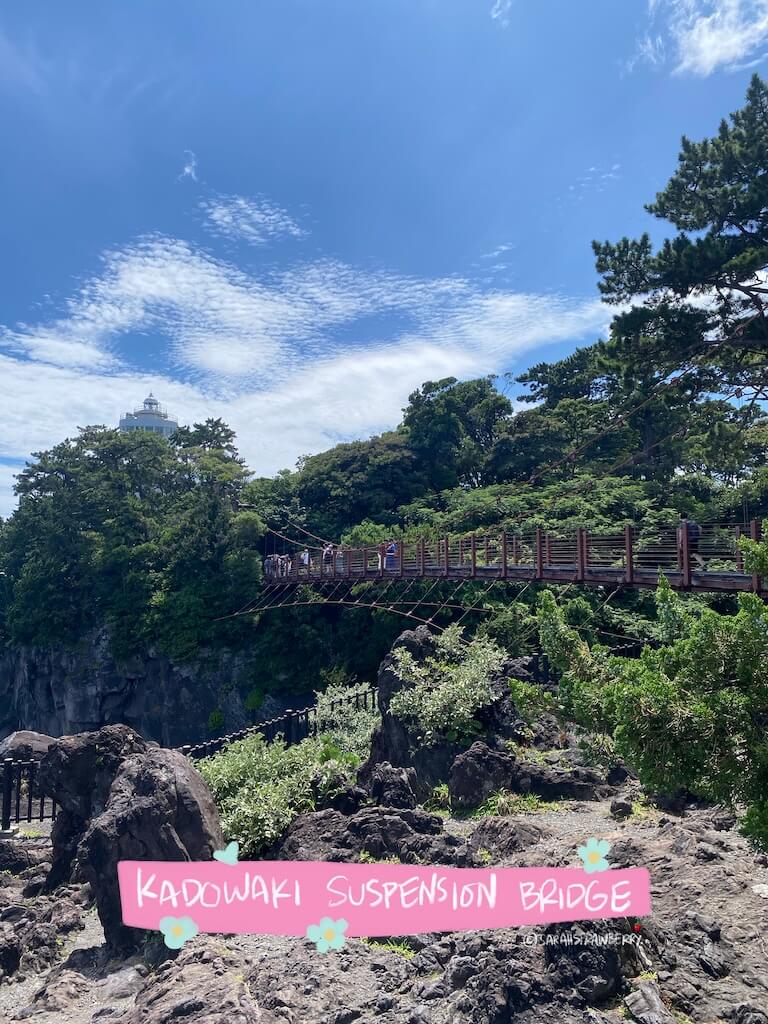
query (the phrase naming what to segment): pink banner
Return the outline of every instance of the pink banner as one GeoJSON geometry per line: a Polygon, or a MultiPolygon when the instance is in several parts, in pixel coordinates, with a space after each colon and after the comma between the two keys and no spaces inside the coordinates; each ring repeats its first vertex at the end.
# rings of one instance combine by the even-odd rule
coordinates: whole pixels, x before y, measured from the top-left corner
{"type": "Polygon", "coordinates": [[[244,933],[305,936],[309,926],[327,917],[344,919],[348,936],[380,936],[511,927],[581,920],[644,916],[650,913],[650,878],[645,868],[612,869],[590,874],[579,868],[504,868],[464,869],[387,864],[351,864],[320,862],[239,862],[232,865],[215,862],[154,862],[122,861],[118,866],[124,925],[156,930],[166,918],[190,918],[200,932],[244,933]]]}

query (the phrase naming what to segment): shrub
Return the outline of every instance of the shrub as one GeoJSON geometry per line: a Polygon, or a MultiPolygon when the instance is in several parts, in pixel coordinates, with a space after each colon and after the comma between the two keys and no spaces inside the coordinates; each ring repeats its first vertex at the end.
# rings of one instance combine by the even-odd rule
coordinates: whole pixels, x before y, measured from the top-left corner
{"type": "Polygon", "coordinates": [[[399,648],[394,651],[395,668],[402,679],[412,686],[393,695],[390,706],[391,712],[414,725],[425,744],[432,745],[442,738],[465,740],[477,732],[476,713],[492,701],[490,682],[493,674],[500,669],[505,659],[505,653],[488,637],[477,637],[467,644],[463,639],[463,630],[455,624],[436,637],[435,653],[419,664],[409,651],[399,648]]]}
{"type": "Polygon", "coordinates": [[[764,849],[768,849],[768,634],[768,608],[757,595],[741,594],[736,615],[723,615],[705,608],[698,618],[687,614],[680,600],[662,578],[656,600],[670,633],[680,635],[662,650],[645,649],[640,659],[615,658],[598,648],[592,651],[566,626],[551,594],[541,594],[539,612],[542,643],[549,656],[565,671],[560,688],[562,711],[587,729],[609,732],[619,754],[635,767],[644,785],[667,793],[683,786],[707,799],[733,806],[746,806],[742,830],[764,849]]]}
{"type": "Polygon", "coordinates": [[[227,746],[220,753],[199,762],[198,768],[213,794],[220,814],[225,837],[238,841],[244,856],[255,856],[278,839],[297,814],[314,809],[318,798],[326,795],[352,779],[361,758],[367,751],[377,715],[374,711],[356,711],[353,704],[343,703],[341,699],[349,690],[335,687],[318,696],[317,712],[320,729],[318,735],[288,748],[280,738],[269,745],[258,732],[227,746]]]}

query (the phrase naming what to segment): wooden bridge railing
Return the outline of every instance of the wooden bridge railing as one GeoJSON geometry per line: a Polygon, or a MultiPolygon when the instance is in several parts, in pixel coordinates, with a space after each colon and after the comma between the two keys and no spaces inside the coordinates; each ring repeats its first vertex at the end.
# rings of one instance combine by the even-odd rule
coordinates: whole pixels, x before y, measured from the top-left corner
{"type": "Polygon", "coordinates": [[[762,592],[762,579],[745,571],[738,541],[742,535],[760,540],[763,522],[753,519],[749,524],[701,524],[699,537],[694,539],[685,525],[668,525],[650,529],[628,524],[616,532],[590,531],[581,527],[569,535],[537,528],[498,534],[476,534],[396,542],[394,553],[386,543],[359,548],[337,546],[331,558],[316,551],[307,566],[298,551],[286,558],[267,560],[266,573],[268,580],[286,585],[344,580],[368,580],[402,578],[497,579],[655,586],[663,572],[672,586],[681,589],[762,592]]]}

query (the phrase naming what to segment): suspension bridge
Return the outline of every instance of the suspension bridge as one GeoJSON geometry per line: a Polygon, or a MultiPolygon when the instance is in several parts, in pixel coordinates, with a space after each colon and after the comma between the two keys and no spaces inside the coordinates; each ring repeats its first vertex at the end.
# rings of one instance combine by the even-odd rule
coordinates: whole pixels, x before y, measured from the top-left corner
{"type": "Polygon", "coordinates": [[[613,532],[578,528],[569,534],[536,528],[526,530],[390,542],[362,547],[330,546],[303,549],[299,541],[289,553],[266,560],[266,585],[277,588],[324,585],[335,582],[418,580],[540,582],[622,587],[656,587],[662,574],[676,590],[763,593],[763,580],[745,570],[739,538],[762,539],[763,521],[755,519],[745,524],[712,523],[698,524],[698,537],[685,523],[648,530],[630,523],[613,532]]]}

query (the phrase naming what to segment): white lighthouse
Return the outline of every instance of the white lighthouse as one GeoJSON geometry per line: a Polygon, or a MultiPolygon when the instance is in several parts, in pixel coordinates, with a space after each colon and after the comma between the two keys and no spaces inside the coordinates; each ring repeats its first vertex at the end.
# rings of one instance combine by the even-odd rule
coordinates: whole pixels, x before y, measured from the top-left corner
{"type": "Polygon", "coordinates": [[[178,422],[169,415],[166,409],[162,407],[151,391],[140,408],[136,408],[132,413],[128,412],[120,419],[119,426],[120,431],[130,431],[141,430],[159,434],[167,438],[178,429],[178,422]]]}

